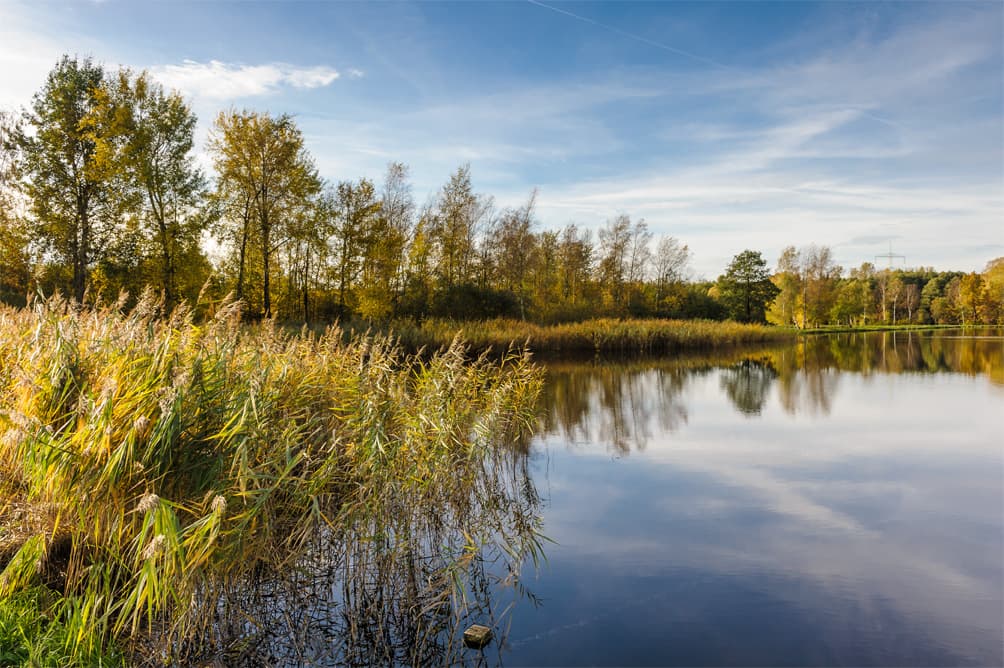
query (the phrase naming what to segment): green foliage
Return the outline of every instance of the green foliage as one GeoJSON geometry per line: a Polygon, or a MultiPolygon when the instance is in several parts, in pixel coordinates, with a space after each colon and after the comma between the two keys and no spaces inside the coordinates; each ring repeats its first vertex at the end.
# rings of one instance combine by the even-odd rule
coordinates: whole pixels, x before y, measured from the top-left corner
{"type": "Polygon", "coordinates": [[[210,147],[220,183],[222,210],[226,212],[222,234],[223,238],[236,240],[238,275],[236,293],[243,298],[247,269],[256,247],[261,273],[261,316],[272,316],[272,287],[279,250],[313,228],[303,223],[314,197],[320,192],[321,183],[311,158],[306,150],[302,133],[289,115],[274,117],[267,113],[230,111],[220,113],[215,122],[210,147]]]}
{"type": "Polygon", "coordinates": [[[121,664],[121,657],[113,650],[77,653],[70,651],[75,641],[70,636],[72,627],[64,620],[66,613],[60,607],[58,594],[43,586],[34,586],[11,594],[0,601],[0,665],[9,666],[19,665],[57,668],[70,665],[82,665],[100,667],[117,666],[121,664]]]}
{"type": "Polygon", "coordinates": [[[741,322],[766,322],[765,316],[767,305],[778,295],[779,290],[771,281],[766,262],[758,251],[746,250],[735,256],[727,268],[725,274],[718,279],[717,286],[719,298],[728,310],[730,317],[741,322]]]}
{"type": "Polygon", "coordinates": [[[102,87],[105,81],[104,69],[89,59],[81,60],[64,56],[48,76],[45,85],[34,97],[25,121],[33,132],[21,134],[22,172],[25,176],[25,191],[30,201],[40,241],[72,272],[71,293],[77,302],[83,301],[93,264],[102,258],[106,246],[120,220],[125,200],[122,194],[121,170],[109,147],[116,143],[117,131],[102,102],[102,87]]]}

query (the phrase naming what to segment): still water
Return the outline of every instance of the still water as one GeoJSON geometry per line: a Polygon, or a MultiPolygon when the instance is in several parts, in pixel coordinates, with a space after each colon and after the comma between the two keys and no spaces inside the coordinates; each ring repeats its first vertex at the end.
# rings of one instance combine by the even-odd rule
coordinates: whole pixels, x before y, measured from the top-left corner
{"type": "Polygon", "coordinates": [[[1004,518],[1004,338],[997,332],[978,338],[943,332],[818,336],[793,346],[731,353],[715,358],[548,365],[542,423],[530,446],[530,471],[541,500],[547,562],[523,576],[528,592],[509,612],[507,632],[489,662],[510,665],[1002,665],[1004,518]]]}

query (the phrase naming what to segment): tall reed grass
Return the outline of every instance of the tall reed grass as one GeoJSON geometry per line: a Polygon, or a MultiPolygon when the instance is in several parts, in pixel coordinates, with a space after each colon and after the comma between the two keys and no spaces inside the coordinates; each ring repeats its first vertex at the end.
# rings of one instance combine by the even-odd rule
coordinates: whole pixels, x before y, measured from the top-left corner
{"type": "Polygon", "coordinates": [[[529,346],[537,355],[558,356],[608,355],[671,353],[687,350],[710,350],[742,345],[796,340],[796,334],[791,330],[762,325],[700,320],[634,319],[623,320],[606,318],[554,325],[538,325],[521,320],[501,319],[473,322],[459,322],[448,320],[426,320],[419,324],[408,322],[395,323],[392,330],[404,344],[414,348],[424,347],[435,350],[449,346],[454,337],[459,336],[474,350],[507,351],[512,345],[529,346]]]}
{"type": "MultiPolygon", "coordinates": [[[[488,542],[499,545],[512,574],[525,558],[540,556],[539,520],[527,477],[508,454],[532,423],[542,375],[525,354],[508,354],[500,361],[472,360],[458,339],[430,358],[405,357],[392,338],[354,335],[346,344],[337,328],[318,335],[288,335],[267,324],[251,328],[241,325],[237,303],[221,309],[213,320],[198,324],[185,308],[163,318],[155,301],[147,297],[125,315],[118,306],[83,311],[55,298],[20,310],[0,308],[0,653],[42,664],[139,662],[184,664],[209,655],[247,655],[262,648],[268,618],[295,615],[295,602],[309,581],[315,592],[331,590],[331,583],[318,585],[317,574],[340,574],[342,593],[332,602],[345,616],[342,657],[368,644],[395,652],[408,643],[365,641],[366,611],[391,609],[372,600],[411,587],[403,625],[384,639],[432,631],[434,613],[462,610],[474,565],[488,542]],[[33,610],[45,623],[10,626],[13,608],[33,610]]],[[[292,664],[303,647],[293,644],[283,651],[292,664]]]]}

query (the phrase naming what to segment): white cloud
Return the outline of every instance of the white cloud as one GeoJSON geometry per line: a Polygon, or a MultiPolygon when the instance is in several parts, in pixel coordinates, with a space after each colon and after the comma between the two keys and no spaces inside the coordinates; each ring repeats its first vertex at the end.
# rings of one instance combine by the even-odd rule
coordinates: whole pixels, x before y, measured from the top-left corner
{"type": "Polygon", "coordinates": [[[340,72],[327,66],[300,67],[282,63],[251,65],[224,62],[216,60],[205,62],[186,60],[180,65],[161,65],[150,68],[151,74],[166,86],[177,89],[192,96],[215,99],[228,99],[267,95],[278,92],[282,87],[312,89],[327,86],[340,77],[340,72]]]}
{"type": "Polygon", "coordinates": [[[13,109],[29,103],[32,95],[42,86],[49,71],[57,62],[65,47],[51,37],[32,20],[11,3],[0,2],[0,88],[0,109],[13,109]]]}

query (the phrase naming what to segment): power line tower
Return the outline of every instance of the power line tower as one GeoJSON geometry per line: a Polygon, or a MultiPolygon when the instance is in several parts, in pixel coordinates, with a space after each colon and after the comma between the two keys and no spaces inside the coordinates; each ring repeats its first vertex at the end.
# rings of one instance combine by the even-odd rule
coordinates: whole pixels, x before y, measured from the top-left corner
{"type": "Polygon", "coordinates": [[[890,240],[889,247],[889,252],[885,254],[876,255],[875,258],[876,260],[883,259],[888,259],[888,267],[890,271],[893,266],[894,260],[901,259],[905,265],[906,256],[892,253],[892,244],[890,240]]]}

